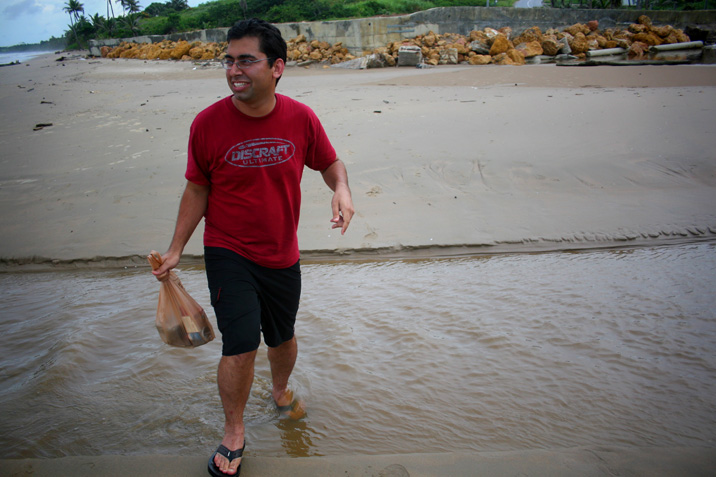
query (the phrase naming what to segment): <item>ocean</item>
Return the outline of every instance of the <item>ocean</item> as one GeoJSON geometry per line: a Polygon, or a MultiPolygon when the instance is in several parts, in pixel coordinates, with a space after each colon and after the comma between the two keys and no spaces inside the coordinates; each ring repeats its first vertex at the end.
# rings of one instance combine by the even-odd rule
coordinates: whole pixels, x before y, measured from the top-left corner
{"type": "Polygon", "coordinates": [[[52,51],[23,51],[19,52],[4,52],[0,53],[0,65],[5,65],[9,63],[13,63],[19,61],[20,63],[24,63],[35,57],[47,54],[52,53],[52,51]]]}

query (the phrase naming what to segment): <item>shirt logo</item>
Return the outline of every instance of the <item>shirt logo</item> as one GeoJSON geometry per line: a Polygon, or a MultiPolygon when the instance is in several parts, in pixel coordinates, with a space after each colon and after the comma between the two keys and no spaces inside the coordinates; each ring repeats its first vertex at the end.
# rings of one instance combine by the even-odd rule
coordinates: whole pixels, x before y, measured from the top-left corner
{"type": "Polygon", "coordinates": [[[277,165],[285,162],[291,159],[295,152],[295,145],[291,142],[287,140],[278,138],[264,138],[248,140],[235,145],[225,154],[225,161],[230,164],[237,167],[264,167],[277,165]]]}

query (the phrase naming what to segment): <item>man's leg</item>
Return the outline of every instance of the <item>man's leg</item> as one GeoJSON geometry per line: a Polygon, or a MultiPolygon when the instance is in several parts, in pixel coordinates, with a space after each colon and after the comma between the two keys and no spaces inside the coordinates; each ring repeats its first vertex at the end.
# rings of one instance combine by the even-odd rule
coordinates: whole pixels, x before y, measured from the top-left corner
{"type": "Polygon", "coordinates": [[[272,394],[274,401],[280,406],[291,405],[291,397],[287,395],[289,378],[294,368],[297,357],[297,342],[295,337],[274,348],[268,347],[268,357],[270,364],[273,385],[272,394]]]}
{"type": "MultiPolygon", "coordinates": [[[[232,356],[222,356],[218,370],[218,385],[225,415],[225,432],[222,444],[230,450],[236,450],[244,447],[244,427],[243,416],[245,407],[248,400],[254,375],[254,365],[256,350],[232,356]]],[[[234,475],[242,459],[236,459],[229,464],[228,460],[223,456],[217,454],[213,461],[222,472],[234,475]]]]}

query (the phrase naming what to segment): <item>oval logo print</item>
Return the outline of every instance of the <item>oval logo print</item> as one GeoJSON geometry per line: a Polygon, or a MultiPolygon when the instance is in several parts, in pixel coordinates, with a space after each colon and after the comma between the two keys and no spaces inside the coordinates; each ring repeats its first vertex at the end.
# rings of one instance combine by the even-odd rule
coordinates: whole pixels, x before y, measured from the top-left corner
{"type": "Polygon", "coordinates": [[[242,142],[232,147],[226,154],[225,159],[227,163],[237,167],[266,167],[280,164],[291,159],[295,152],[295,145],[291,142],[287,140],[278,138],[265,138],[261,139],[254,139],[242,142]]]}

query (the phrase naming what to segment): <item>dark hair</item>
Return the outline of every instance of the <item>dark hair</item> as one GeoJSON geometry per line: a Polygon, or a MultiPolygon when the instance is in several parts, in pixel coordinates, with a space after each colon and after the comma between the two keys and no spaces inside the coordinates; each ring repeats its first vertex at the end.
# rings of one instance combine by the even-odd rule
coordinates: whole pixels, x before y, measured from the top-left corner
{"type": "Polygon", "coordinates": [[[270,23],[260,19],[252,18],[252,19],[240,21],[234,24],[229,30],[227,34],[227,42],[240,39],[246,37],[254,37],[259,39],[259,49],[271,59],[268,64],[272,67],[276,59],[281,58],[285,64],[287,57],[287,45],[280,32],[275,26],[270,23]]]}

